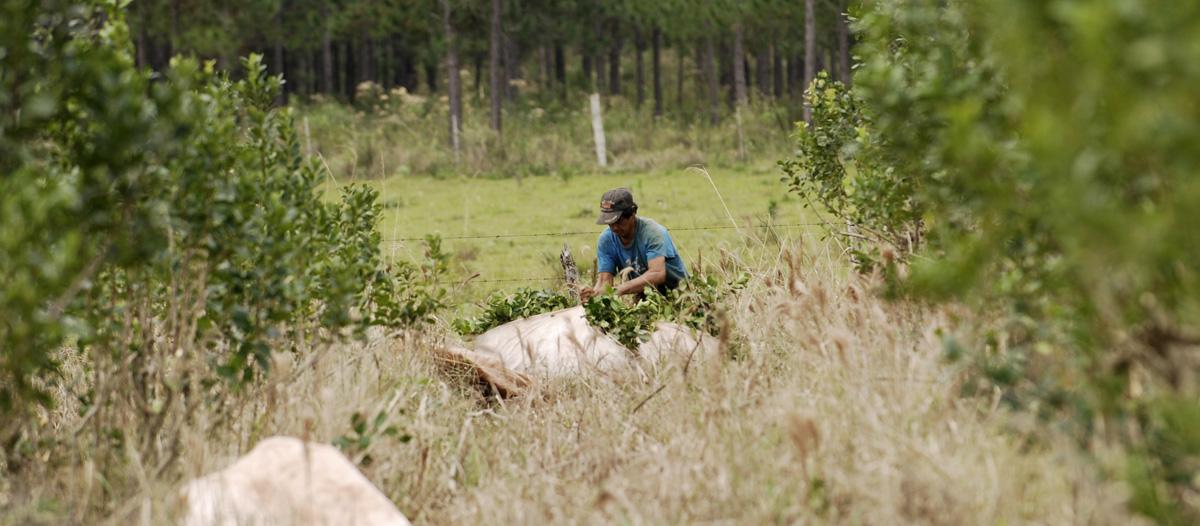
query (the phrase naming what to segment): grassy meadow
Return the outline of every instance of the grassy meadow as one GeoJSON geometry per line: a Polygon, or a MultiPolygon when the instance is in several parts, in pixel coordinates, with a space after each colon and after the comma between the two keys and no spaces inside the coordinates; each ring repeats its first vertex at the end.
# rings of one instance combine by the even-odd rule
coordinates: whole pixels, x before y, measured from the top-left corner
{"type": "Polygon", "coordinates": [[[600,194],[611,188],[624,185],[632,189],[643,217],[653,218],[667,227],[689,265],[718,261],[722,254],[743,258],[783,238],[809,238],[821,232],[814,217],[795,196],[787,194],[775,171],[766,168],[738,171],[685,169],[652,172],[598,173],[565,178],[545,176],[514,179],[400,176],[365,183],[379,190],[385,214],[380,226],[385,256],[418,261],[423,255],[425,234],[443,237],[443,249],[450,255],[453,275],[464,282],[463,293],[472,298],[494,290],[524,286],[554,287],[562,269],[557,257],[564,243],[569,247],[585,274],[592,274],[596,237],[604,228],[594,224],[600,194]],[[454,238],[481,236],[477,239],[454,238]]]}
{"type": "MultiPolygon", "coordinates": [[[[199,406],[189,422],[165,430],[182,438],[178,472],[143,464],[132,452],[117,469],[97,470],[92,452],[78,451],[78,459],[43,463],[7,483],[6,494],[27,505],[10,506],[0,524],[48,524],[106,517],[110,523],[173,523],[179,511],[178,482],[220,469],[268,435],[291,435],[323,442],[346,440],[348,456],[415,524],[541,523],[622,524],[1134,524],[1121,506],[1128,494],[1121,486],[1098,481],[1095,466],[1082,459],[1067,440],[1037,431],[1033,423],[1007,411],[996,396],[962,397],[963,372],[945,365],[940,339],[971,313],[884,301],[876,296],[877,281],[845,273],[845,263],[828,245],[785,241],[771,248],[774,257],[752,261],[752,283],[729,307],[730,341],[738,353],[691,364],[666,363],[644,375],[598,375],[540,383],[530,395],[512,399],[488,399],[439,370],[432,351],[455,337],[439,329],[394,333],[374,331],[366,342],[335,345],[310,344],[291,352],[276,352],[266,381],[251,385],[228,407],[199,406]],[[356,430],[355,414],[373,423],[356,430]]],[[[76,404],[64,399],[52,417],[66,431],[85,425],[76,404]]],[[[63,354],[67,382],[86,382],[90,373],[79,359],[63,354]]]]}
{"type": "Polygon", "coordinates": [[[298,117],[309,148],[332,173],[325,195],[336,196],[336,188],[351,183],[368,185],[379,191],[384,213],[380,226],[385,257],[418,262],[423,256],[425,235],[440,235],[456,281],[454,298],[469,303],[496,291],[521,287],[557,287],[562,268],[557,257],[565,242],[586,275],[592,275],[596,236],[603,230],[594,221],[602,192],[622,185],[632,189],[642,215],[666,225],[689,266],[719,262],[723,255],[744,263],[745,258],[768,257],[782,239],[809,239],[822,234],[819,221],[796,195],[788,193],[775,162],[789,154],[787,107],[753,104],[742,119],[744,160],[740,156],[737,124],[730,118],[716,126],[707,125],[700,111],[657,119],[618,96],[605,99],[605,120],[610,165],[597,168],[589,118],[581,100],[578,108],[564,107],[559,100],[532,97],[515,111],[506,112],[507,128],[501,144],[487,128],[485,107],[470,108],[464,125],[463,152],[454,160],[440,131],[446,119],[445,101],[396,90],[363,97],[356,108],[320,102],[303,107],[298,117]]]}
{"type": "MultiPolygon", "coordinates": [[[[621,524],[1129,524],[1124,487],[1104,482],[1070,442],[1005,409],[997,394],[964,397],[960,388],[966,373],[944,361],[942,338],[977,316],[969,311],[882,300],[879,279],[850,272],[843,241],[814,226],[787,227],[821,220],[787,191],[774,164],[782,150],[759,151],[747,162],[729,162],[730,141],[711,156],[670,155],[649,167],[619,163],[605,171],[584,166],[585,154],[564,152],[564,168],[537,175],[470,169],[454,174],[436,166],[444,152],[396,141],[371,145],[378,173],[366,172],[342,142],[326,122],[309,130],[331,174],[325,194],[353,181],[379,190],[384,257],[420,260],[424,235],[442,235],[455,282],[443,320],[468,312],[491,291],[559,285],[557,255],[566,242],[587,274],[600,228],[593,223],[600,194],[615,186],[631,187],[644,215],[667,225],[689,265],[726,278],[748,271],[751,284],[728,304],[721,357],[685,366],[667,363],[643,376],[601,375],[538,383],[531,394],[510,400],[490,398],[439,369],[434,351],[459,338],[441,322],[417,331],[372,330],[365,342],[300,341],[274,352],[264,381],[244,385],[226,404],[200,404],[148,433],[145,415],[129,408],[85,415],[73,386],[89,386],[98,371],[70,347],[58,353],[63,375],[40,437],[57,449],[18,475],[0,481],[1,524],[110,523],[174,523],[180,515],[179,484],[219,469],[272,434],[338,443],[373,483],[416,524],[540,523],[621,524]],[[149,464],[132,444],[103,437],[99,419],[131,436],[169,437],[181,444],[172,462],[149,464]],[[431,162],[424,171],[386,156],[405,151],[431,162]],[[553,233],[544,237],[453,239],[453,237],[553,233]],[[706,161],[711,179],[691,165],[706,161]]],[[[171,356],[168,369],[204,368],[199,359],[171,356]]],[[[512,150],[551,157],[557,153],[523,145],[512,150]]],[[[371,135],[379,130],[343,126],[346,135],[371,135]]],[[[781,131],[762,143],[785,144],[781,131]]],[[[368,118],[344,110],[338,119],[368,118]]]]}

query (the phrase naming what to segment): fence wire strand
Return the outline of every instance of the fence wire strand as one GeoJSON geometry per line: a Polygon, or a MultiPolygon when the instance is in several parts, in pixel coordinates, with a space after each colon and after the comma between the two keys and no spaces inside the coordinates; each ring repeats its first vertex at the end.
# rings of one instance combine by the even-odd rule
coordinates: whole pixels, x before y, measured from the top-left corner
{"type": "MultiPolygon", "coordinates": [[[[454,236],[441,237],[442,241],[453,240],[478,240],[516,238],[558,237],[565,237],[583,235],[599,235],[598,231],[557,232],[454,236]]],[[[555,281],[562,279],[557,277],[523,277],[517,278],[475,279],[467,278],[461,282],[465,284],[542,282],[555,281]]],[[[785,229],[818,226],[840,225],[839,223],[827,221],[784,224],[763,224],[747,227],[753,229],[785,229]]],[[[667,232],[718,230],[730,230],[740,228],[732,225],[712,225],[710,226],[671,228],[667,232]]],[[[425,241],[424,237],[391,238],[381,242],[393,245],[408,242],[414,242],[425,241]]]]}
{"type": "MultiPolygon", "coordinates": [[[[598,236],[600,232],[594,230],[590,231],[556,232],[507,234],[481,235],[446,236],[441,237],[442,241],[517,238],[554,237],[565,237],[581,235],[593,235],[598,236]]],[[[818,222],[783,224],[767,224],[752,226],[745,228],[764,228],[768,229],[779,228],[792,228],[814,226],[838,225],[833,222],[824,221],[818,222]]],[[[729,225],[711,225],[713,226],[669,228],[668,232],[715,230],[728,230],[742,228],[729,225]]],[[[382,243],[399,243],[424,241],[425,237],[407,237],[383,240],[382,243]]]]}

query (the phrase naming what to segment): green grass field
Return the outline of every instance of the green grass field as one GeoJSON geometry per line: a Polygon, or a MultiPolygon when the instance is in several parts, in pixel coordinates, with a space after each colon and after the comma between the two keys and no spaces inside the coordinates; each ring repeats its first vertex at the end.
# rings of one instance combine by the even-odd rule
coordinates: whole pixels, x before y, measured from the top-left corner
{"type": "Polygon", "coordinates": [[[584,273],[590,276],[593,267],[595,238],[604,228],[594,224],[600,195],[609,188],[624,186],[632,188],[642,216],[652,218],[667,226],[689,267],[715,262],[723,252],[741,259],[778,252],[767,248],[781,238],[812,237],[820,232],[814,217],[795,196],[788,194],[774,167],[767,166],[739,173],[719,170],[710,173],[713,184],[700,170],[690,169],[638,173],[598,174],[568,178],[540,177],[518,179],[399,177],[365,182],[379,190],[385,211],[380,227],[385,257],[414,261],[421,259],[425,243],[417,240],[431,233],[443,237],[443,250],[452,256],[452,275],[459,281],[478,274],[459,290],[467,300],[477,299],[492,291],[522,287],[558,287],[555,277],[561,273],[558,256],[564,242],[569,246],[584,273]],[[543,236],[455,239],[462,236],[523,236],[529,234],[553,234],[543,236]]]}

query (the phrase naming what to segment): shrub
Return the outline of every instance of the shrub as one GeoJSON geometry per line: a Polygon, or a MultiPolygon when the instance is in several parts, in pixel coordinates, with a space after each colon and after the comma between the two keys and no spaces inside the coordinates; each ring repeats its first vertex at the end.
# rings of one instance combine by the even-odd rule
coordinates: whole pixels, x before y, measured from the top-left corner
{"type": "Polygon", "coordinates": [[[216,403],[236,395],[237,389],[210,389],[224,379],[233,387],[255,378],[269,365],[271,353],[315,342],[335,340],[369,325],[410,326],[422,323],[442,304],[436,277],[445,267],[384,266],[379,251],[377,193],[357,185],[344,189],[340,202],[323,200],[318,186],[326,174],[302,155],[290,110],[272,106],[282,79],[266,76],[259,56],[244,59],[245,78],[235,81],[191,59],[176,59],[159,80],[133,66],[127,32],[117,5],[3,1],[0,6],[0,113],[4,120],[0,148],[0,348],[0,432],[8,469],[19,469],[29,448],[26,416],[39,404],[50,402],[46,388],[55,382],[55,353],[69,344],[97,371],[97,385],[67,386],[93,415],[95,404],[114,404],[142,416],[134,429],[105,421],[111,441],[135,440],[144,460],[171,462],[171,437],[158,436],[173,422],[184,421],[196,403],[216,403]]]}
{"type": "Polygon", "coordinates": [[[485,303],[483,312],[475,318],[463,319],[456,319],[453,324],[454,330],[463,335],[472,335],[481,334],[492,328],[511,321],[569,307],[573,304],[573,299],[557,291],[520,288],[511,293],[496,292],[489,296],[485,303]]]}
{"type": "Polygon", "coordinates": [[[844,232],[834,226],[834,235],[866,239],[872,243],[862,248],[855,245],[854,258],[865,271],[873,268],[880,260],[879,248],[884,246],[894,252],[911,253],[919,248],[924,231],[923,220],[926,210],[919,192],[923,178],[902,170],[896,170],[886,162],[886,146],[875,133],[869,114],[864,112],[855,93],[840,82],[830,80],[822,71],[805,92],[804,99],[811,109],[811,123],[799,122],[794,136],[797,147],[797,157],[779,162],[785,174],[784,180],[794,192],[815,199],[807,201],[808,206],[820,205],[823,212],[830,214],[849,230],[844,232]]]}
{"type": "Polygon", "coordinates": [[[717,314],[720,302],[745,287],[749,280],[749,274],[743,273],[731,282],[724,282],[712,275],[693,276],[678,288],[670,291],[665,296],[652,288],[645,289],[644,297],[630,303],[611,293],[590,298],[584,307],[588,323],[600,329],[629,349],[636,349],[642,343],[648,340],[657,322],[664,321],[679,323],[715,336],[720,330],[717,314]]]}
{"type": "Polygon", "coordinates": [[[998,314],[981,332],[977,352],[949,340],[947,354],[971,360],[978,374],[966,386],[1001,389],[1008,403],[1070,430],[1083,445],[1102,439],[1125,446],[1127,466],[1120,470],[1134,488],[1133,508],[1165,524],[1200,520],[1194,497],[1200,490],[1200,422],[1192,417],[1200,410],[1196,353],[1200,340],[1200,247],[1191,224],[1199,204],[1200,110],[1193,99],[1200,87],[1200,6],[1189,3],[1122,3],[1086,0],[1058,2],[995,0],[984,1],[878,0],[867,3],[857,26],[860,44],[853,92],[809,87],[815,122],[797,136],[805,156],[785,164],[795,188],[821,200],[827,208],[886,233],[899,218],[927,229],[926,257],[913,260],[910,277],[896,281],[896,290],[937,298],[957,298],[998,314]]]}

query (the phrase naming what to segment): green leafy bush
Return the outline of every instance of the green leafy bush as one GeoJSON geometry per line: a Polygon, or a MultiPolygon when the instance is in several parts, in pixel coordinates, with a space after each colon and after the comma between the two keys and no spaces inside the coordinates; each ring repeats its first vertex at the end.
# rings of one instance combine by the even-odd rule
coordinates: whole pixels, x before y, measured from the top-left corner
{"type": "Polygon", "coordinates": [[[267,76],[258,55],[243,60],[244,78],[235,81],[207,64],[179,58],[157,79],[132,64],[129,39],[118,4],[110,2],[28,2],[5,0],[0,2],[0,349],[0,433],[9,469],[16,469],[31,402],[47,404],[46,387],[56,381],[54,354],[68,343],[98,371],[106,371],[105,385],[67,386],[86,403],[123,404],[141,419],[136,429],[111,421],[111,437],[137,439],[145,456],[157,451],[158,433],[197,399],[217,403],[237,390],[209,390],[221,377],[235,384],[251,380],[268,366],[270,353],[357,332],[369,325],[410,326],[422,323],[443,303],[437,279],[446,266],[385,265],[379,252],[377,192],[366,187],[346,187],[339,202],[323,199],[319,187],[326,174],[302,154],[290,109],[273,106],[282,79],[267,76]],[[206,370],[189,369],[170,361],[196,359],[208,364],[206,370]],[[120,385],[108,399],[91,394],[120,385]]]}
{"type": "Polygon", "coordinates": [[[907,277],[896,281],[898,291],[965,301],[990,314],[970,346],[948,338],[947,355],[970,361],[977,373],[966,387],[989,391],[1000,388],[1011,406],[1036,412],[1046,424],[1067,429],[1084,445],[1100,439],[1124,446],[1128,465],[1123,474],[1133,487],[1133,508],[1165,524],[1199,521],[1200,420],[1188,417],[1200,410],[1196,346],[1200,345],[1200,242],[1193,224],[1200,201],[1200,105],[1195,104],[1200,78],[1200,6],[1193,3],[1008,0],[979,1],[877,0],[866,2],[857,25],[859,59],[852,91],[809,89],[815,122],[798,135],[803,157],[786,163],[793,187],[865,227],[890,234],[900,218],[925,230],[925,257],[912,260],[907,277]]]}
{"type": "Polygon", "coordinates": [[[511,293],[496,292],[486,300],[483,313],[474,318],[454,320],[453,327],[459,333],[465,335],[474,335],[483,333],[492,328],[515,320],[569,307],[573,304],[573,300],[568,296],[557,291],[520,288],[511,293]]]}
{"type": "Polygon", "coordinates": [[[663,321],[678,323],[716,336],[720,329],[717,313],[721,301],[745,287],[749,280],[749,275],[744,273],[731,282],[724,282],[712,275],[694,276],[677,288],[664,295],[651,288],[645,289],[644,297],[630,304],[614,294],[607,294],[590,298],[584,307],[588,323],[600,329],[629,349],[635,349],[649,338],[656,322],[663,321]]]}
{"type": "Polygon", "coordinates": [[[799,122],[795,134],[797,157],[779,162],[785,174],[784,180],[794,192],[812,198],[805,203],[810,206],[820,205],[821,210],[839,220],[832,228],[835,234],[867,239],[873,243],[864,247],[853,245],[855,259],[865,271],[879,263],[879,247],[888,247],[892,252],[911,253],[919,248],[924,231],[923,220],[926,211],[919,194],[922,178],[887,165],[886,146],[875,133],[869,114],[864,112],[855,94],[840,82],[832,81],[822,71],[805,92],[804,99],[811,109],[811,123],[799,122]]]}

